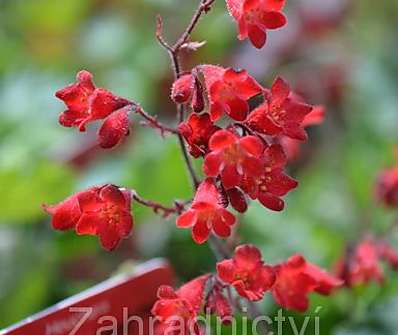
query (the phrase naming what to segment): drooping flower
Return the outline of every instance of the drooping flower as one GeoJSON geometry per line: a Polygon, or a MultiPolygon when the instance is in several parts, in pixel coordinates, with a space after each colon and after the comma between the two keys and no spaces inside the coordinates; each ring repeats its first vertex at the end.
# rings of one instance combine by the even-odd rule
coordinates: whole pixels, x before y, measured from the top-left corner
{"type": "Polygon", "coordinates": [[[187,283],[175,292],[172,287],[164,285],[159,287],[158,292],[158,299],[155,303],[151,311],[153,315],[155,315],[164,326],[163,329],[166,334],[191,335],[193,330],[193,334],[199,334],[199,329],[196,318],[201,309],[203,303],[205,286],[208,279],[209,279],[209,275],[203,275],[187,283]],[[181,330],[177,333],[172,331],[178,329],[181,330]]]}
{"type": "Polygon", "coordinates": [[[222,201],[219,191],[213,181],[209,178],[202,182],[199,186],[192,204],[190,208],[178,217],[176,223],[177,227],[182,228],[192,228],[192,237],[196,243],[201,244],[207,240],[212,230],[217,236],[224,238],[228,237],[231,233],[231,226],[235,223],[235,219],[234,215],[224,208],[221,203],[222,201]]]}
{"type": "Polygon", "coordinates": [[[231,323],[232,313],[232,307],[230,303],[223,293],[223,287],[219,284],[221,283],[217,283],[213,285],[213,286],[207,297],[205,308],[206,312],[208,310],[213,314],[217,315],[220,319],[222,323],[227,324],[231,323]]]}
{"type": "Polygon", "coordinates": [[[215,177],[220,175],[223,185],[227,189],[237,186],[240,184],[244,175],[252,176],[253,175],[258,175],[261,171],[262,166],[260,158],[264,150],[264,146],[261,140],[254,136],[249,136],[239,137],[230,131],[226,130],[219,130],[210,138],[209,145],[210,153],[206,155],[203,167],[206,175],[210,177],[215,177]]]}
{"type": "Polygon", "coordinates": [[[77,234],[82,234],[97,235],[100,239],[102,245],[105,249],[110,251],[116,248],[122,238],[126,238],[131,232],[133,224],[133,219],[130,212],[131,206],[131,196],[130,192],[121,190],[113,185],[106,185],[98,189],[94,189],[83,193],[78,196],[80,207],[82,211],[82,215],[76,225],[76,230],[77,234]]]}
{"type": "Polygon", "coordinates": [[[192,113],[188,118],[186,122],[181,123],[178,127],[179,131],[185,139],[189,145],[190,152],[192,156],[196,158],[202,156],[208,152],[208,145],[210,138],[216,131],[220,129],[218,126],[214,125],[210,118],[209,114],[205,113],[201,114],[192,113]]]}
{"type": "Polygon", "coordinates": [[[249,107],[248,100],[262,92],[262,87],[244,70],[235,70],[231,68],[225,69],[217,66],[207,65],[201,65],[200,70],[203,74],[209,96],[210,110],[210,114],[213,121],[218,120],[222,115],[227,114],[233,119],[239,121],[245,120],[249,111],[249,107]]]}
{"type": "Polygon", "coordinates": [[[282,28],[286,24],[287,20],[281,11],[285,4],[285,0],[226,0],[228,10],[237,22],[239,31],[238,38],[242,40],[249,38],[253,45],[257,48],[262,48],[266,42],[267,36],[267,30],[282,28]]]}
{"type": "Polygon", "coordinates": [[[336,288],[341,286],[343,282],[316,266],[308,262],[300,255],[296,254],[288,259],[286,262],[279,264],[274,267],[276,274],[276,280],[274,285],[272,288],[272,293],[275,300],[279,305],[285,308],[295,310],[301,312],[305,312],[309,306],[309,300],[308,295],[312,292],[316,292],[323,295],[328,295],[336,288]]]}
{"type": "Polygon", "coordinates": [[[131,197],[130,192],[120,189],[113,185],[108,184],[100,187],[93,187],[78,193],[68,198],[64,201],[54,206],[44,206],[45,210],[52,215],[52,224],[55,229],[60,230],[75,229],[76,233],[80,235],[86,234],[99,236],[101,244],[106,250],[110,251],[116,248],[122,238],[126,238],[130,234],[133,224],[133,219],[130,212],[131,202],[131,197]]]}
{"type": "Polygon", "coordinates": [[[284,135],[293,139],[300,140],[302,141],[307,139],[307,133],[305,132],[303,123],[305,116],[311,112],[312,108],[310,105],[303,103],[291,95],[291,91],[289,86],[282,78],[278,77],[274,82],[269,92],[265,92],[265,102],[255,109],[249,116],[246,122],[249,127],[256,131],[269,135],[284,135]]]}
{"type": "Polygon", "coordinates": [[[336,271],[338,275],[345,283],[349,287],[358,285],[367,284],[372,281],[376,281],[380,284],[384,282],[384,273],[380,263],[380,260],[378,246],[373,238],[366,238],[352,249],[348,250],[344,258],[340,261],[338,263],[336,271]]]}
{"type": "Polygon", "coordinates": [[[260,174],[245,174],[242,183],[242,189],[253,199],[257,199],[266,207],[275,211],[281,211],[284,207],[284,201],[280,198],[296,187],[299,183],[284,173],[283,169],[287,162],[287,160],[282,148],[280,145],[271,145],[265,149],[262,159],[262,168],[260,174]]]}
{"type": "Polygon", "coordinates": [[[130,122],[128,116],[130,111],[130,107],[126,106],[114,112],[107,117],[98,132],[99,143],[102,148],[110,148],[114,147],[121,142],[122,139],[129,134],[130,122]]]}
{"type": "Polygon", "coordinates": [[[254,245],[243,245],[236,248],[234,256],[232,259],[225,260],[217,263],[217,272],[220,279],[224,282],[233,286],[240,295],[252,301],[256,301],[262,299],[266,291],[270,290],[275,281],[275,275],[272,267],[264,264],[260,251],[254,245]]]}
{"type": "Polygon", "coordinates": [[[387,207],[398,207],[398,167],[391,167],[393,168],[386,169],[381,172],[378,177],[376,185],[376,193],[377,199],[387,207]]]}
{"type": "Polygon", "coordinates": [[[59,118],[60,124],[66,127],[78,127],[80,131],[85,131],[85,127],[88,122],[106,118],[109,115],[115,111],[130,104],[128,100],[117,96],[106,90],[95,86],[92,80],[93,78],[92,74],[84,70],[78,73],[76,77],[77,82],[66,87],[56,92],[56,97],[63,101],[67,107],[67,110],[62,113],[59,118]]]}

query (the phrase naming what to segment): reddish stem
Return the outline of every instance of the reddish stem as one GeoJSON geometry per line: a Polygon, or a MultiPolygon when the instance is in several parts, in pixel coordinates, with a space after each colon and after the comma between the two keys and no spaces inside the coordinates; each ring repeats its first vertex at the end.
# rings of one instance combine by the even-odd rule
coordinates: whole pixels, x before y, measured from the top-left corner
{"type": "Polygon", "coordinates": [[[179,201],[174,201],[174,206],[172,207],[168,207],[154,201],[145,199],[141,197],[133,190],[131,191],[132,197],[133,199],[140,204],[146,207],[150,208],[157,214],[161,213],[163,218],[167,218],[172,215],[175,214],[181,214],[185,209],[186,203],[187,205],[190,201],[181,202],[179,201]]]}
{"type": "Polygon", "coordinates": [[[152,116],[144,111],[141,106],[134,102],[131,102],[132,105],[134,109],[134,112],[138,114],[146,120],[141,123],[144,125],[159,130],[161,135],[163,136],[167,133],[178,135],[179,135],[179,133],[177,129],[169,127],[165,125],[159,121],[158,120],[156,116],[152,116]]]}

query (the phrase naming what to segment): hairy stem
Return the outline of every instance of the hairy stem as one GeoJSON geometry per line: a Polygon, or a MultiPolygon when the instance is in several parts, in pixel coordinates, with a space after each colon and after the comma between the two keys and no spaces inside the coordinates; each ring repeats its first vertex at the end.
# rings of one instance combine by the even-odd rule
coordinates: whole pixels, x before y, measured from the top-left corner
{"type": "Polygon", "coordinates": [[[150,200],[145,199],[141,197],[133,190],[131,190],[132,198],[138,203],[149,208],[150,208],[157,214],[161,213],[163,217],[167,218],[171,215],[176,214],[181,214],[185,209],[186,204],[190,202],[190,201],[181,202],[177,201],[174,202],[174,206],[170,207],[165,206],[157,202],[150,200]]]}

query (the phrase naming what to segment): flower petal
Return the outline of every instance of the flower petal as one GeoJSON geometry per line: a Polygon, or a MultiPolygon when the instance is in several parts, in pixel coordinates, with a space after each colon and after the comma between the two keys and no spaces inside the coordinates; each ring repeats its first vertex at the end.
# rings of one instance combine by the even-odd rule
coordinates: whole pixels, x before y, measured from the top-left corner
{"type": "Polygon", "coordinates": [[[224,187],[227,189],[234,187],[239,185],[242,178],[242,177],[238,172],[236,168],[236,166],[231,164],[232,165],[226,165],[222,171],[221,172],[221,179],[224,187]]]}
{"type": "Polygon", "coordinates": [[[217,263],[217,273],[219,277],[223,282],[228,283],[232,283],[234,280],[234,272],[235,274],[234,267],[235,269],[232,259],[228,259],[217,263]]]}
{"type": "Polygon", "coordinates": [[[211,150],[215,150],[222,149],[229,146],[237,141],[238,137],[234,134],[231,132],[227,130],[220,130],[215,133],[212,136],[209,142],[209,146],[211,150]]]}
{"type": "Polygon", "coordinates": [[[253,245],[249,244],[245,244],[247,245],[243,245],[236,248],[234,257],[234,261],[236,265],[239,269],[244,269],[248,271],[251,271],[258,267],[259,265],[262,261],[262,257],[261,253],[258,248],[253,245]]]}
{"type": "Polygon", "coordinates": [[[180,228],[186,228],[191,227],[194,225],[195,225],[197,219],[196,216],[196,212],[193,210],[189,210],[183,213],[179,216],[178,217],[176,221],[176,226],[180,228]]]}
{"type": "Polygon", "coordinates": [[[97,213],[83,213],[83,214],[76,225],[76,233],[79,235],[95,235],[98,233],[98,229],[99,227],[102,223],[103,219],[101,219],[97,213]]]}
{"type": "Polygon", "coordinates": [[[256,25],[249,25],[248,28],[248,35],[250,40],[255,47],[259,49],[263,47],[265,44],[267,39],[267,35],[266,32],[261,29],[256,25]]]}
{"type": "Polygon", "coordinates": [[[210,233],[210,229],[208,226],[206,221],[202,220],[197,220],[196,224],[193,226],[192,231],[192,236],[194,241],[198,244],[202,244],[207,241],[208,238],[210,233]]]}
{"type": "Polygon", "coordinates": [[[280,107],[285,101],[288,97],[290,93],[290,88],[287,82],[280,77],[277,77],[273,83],[271,89],[271,105],[280,107]]]}
{"type": "Polygon", "coordinates": [[[254,136],[245,136],[239,140],[239,144],[248,152],[252,155],[256,157],[258,157],[263,153],[264,149],[264,145],[263,143],[258,137],[254,136]]]}
{"type": "Polygon", "coordinates": [[[262,19],[261,23],[268,29],[277,29],[283,27],[287,22],[287,20],[284,14],[280,12],[274,11],[270,11],[268,12],[264,12],[262,16],[262,19]]]}
{"type": "Polygon", "coordinates": [[[259,193],[258,198],[262,205],[273,211],[282,211],[284,208],[284,201],[278,197],[273,195],[269,193],[259,193]]]}

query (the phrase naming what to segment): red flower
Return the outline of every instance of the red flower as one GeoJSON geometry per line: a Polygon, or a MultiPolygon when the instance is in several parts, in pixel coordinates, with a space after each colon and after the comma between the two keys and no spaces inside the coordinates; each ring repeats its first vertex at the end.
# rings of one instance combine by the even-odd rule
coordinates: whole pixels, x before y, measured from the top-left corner
{"type": "Polygon", "coordinates": [[[242,186],[243,190],[253,199],[257,199],[266,207],[275,211],[281,211],[284,207],[284,201],[280,198],[285,195],[291,190],[297,187],[298,183],[283,172],[283,168],[286,164],[287,160],[282,148],[280,145],[272,145],[266,148],[262,157],[262,170],[261,174],[254,174],[250,175],[246,174],[243,179],[242,186]]]}
{"type": "Polygon", "coordinates": [[[233,259],[225,260],[217,263],[217,271],[218,275],[222,281],[231,285],[235,288],[239,295],[253,301],[259,300],[263,298],[265,292],[272,288],[275,280],[275,275],[272,266],[264,265],[260,251],[254,245],[243,245],[236,248],[233,259]]]}
{"type": "Polygon", "coordinates": [[[366,238],[352,250],[348,250],[345,258],[338,262],[336,269],[337,274],[349,287],[363,284],[367,284],[371,281],[376,281],[381,284],[384,280],[384,274],[380,262],[380,251],[378,246],[372,238],[366,238]]]}
{"type": "Polygon", "coordinates": [[[398,207],[398,167],[392,167],[394,168],[387,169],[381,172],[378,177],[376,187],[376,195],[379,201],[381,201],[385,206],[390,207],[398,207]]]}
{"type": "Polygon", "coordinates": [[[231,68],[225,69],[221,67],[210,65],[203,65],[198,68],[198,72],[202,72],[203,74],[208,94],[209,94],[210,110],[211,120],[216,121],[225,113],[235,120],[239,121],[243,121],[246,117],[249,111],[249,107],[247,100],[262,92],[261,86],[244,70],[237,71],[231,68]]]}
{"type": "Polygon", "coordinates": [[[131,232],[133,224],[133,220],[130,212],[131,206],[131,194],[127,191],[122,191],[114,185],[105,185],[104,187],[92,189],[83,193],[78,196],[79,203],[82,211],[82,215],[76,225],[76,230],[77,234],[87,234],[99,236],[102,246],[109,251],[115,249],[122,238],[126,238],[131,232]]]}
{"type": "Polygon", "coordinates": [[[87,122],[103,119],[115,111],[131,103],[125,99],[116,96],[110,92],[104,89],[95,87],[92,81],[92,74],[83,70],[78,73],[76,78],[77,82],[66,87],[56,92],[56,97],[64,101],[68,109],[60,115],[59,121],[62,126],[69,127],[77,126],[80,131],[85,131],[85,126],[87,122]]]}
{"type": "Polygon", "coordinates": [[[294,255],[285,262],[274,267],[276,274],[276,281],[272,289],[272,293],[276,302],[281,306],[285,308],[295,310],[301,312],[305,312],[309,306],[309,301],[308,294],[315,291],[316,292],[323,295],[329,295],[333,289],[341,286],[342,282],[335,278],[316,266],[308,262],[300,255],[294,255]]]}
{"type": "Polygon", "coordinates": [[[184,228],[188,228],[192,227],[192,237],[196,243],[201,244],[207,240],[212,229],[216,235],[224,238],[229,236],[231,232],[231,227],[235,222],[235,217],[221,205],[221,196],[214,183],[211,179],[207,179],[200,184],[190,209],[179,216],[176,221],[177,227],[184,228]]]}
{"type": "Polygon", "coordinates": [[[216,283],[211,290],[208,296],[206,303],[206,310],[208,310],[212,313],[218,316],[224,324],[228,324],[231,322],[232,314],[232,308],[228,300],[224,295],[222,291],[223,290],[222,286],[218,283],[216,283]]]}
{"type": "Polygon", "coordinates": [[[243,40],[248,37],[252,43],[256,48],[262,48],[266,42],[267,37],[266,30],[269,29],[277,29],[283,27],[287,22],[286,18],[281,11],[285,4],[285,0],[226,0],[228,9],[230,13],[238,23],[239,31],[238,39],[243,40]]]}
{"type": "Polygon", "coordinates": [[[311,112],[312,106],[302,103],[293,97],[289,97],[291,91],[287,83],[282,78],[278,77],[273,84],[270,92],[266,92],[265,95],[266,101],[254,110],[248,117],[247,124],[254,130],[270,135],[284,135],[297,140],[306,140],[307,138],[303,123],[305,116],[311,112]]]}
{"type": "Polygon", "coordinates": [[[93,187],[85,191],[80,192],[68,198],[59,204],[54,206],[44,206],[45,210],[52,215],[52,224],[54,228],[58,230],[75,229],[77,234],[98,235],[102,245],[106,250],[111,251],[117,246],[121,239],[127,237],[132,229],[133,223],[133,219],[130,212],[131,200],[130,192],[122,190],[113,185],[108,184],[101,187],[93,187]]]}
{"type": "Polygon", "coordinates": [[[182,123],[178,126],[179,131],[184,137],[188,143],[190,147],[190,152],[192,156],[196,158],[205,154],[208,152],[208,145],[210,137],[218,130],[220,129],[219,127],[214,125],[210,118],[209,114],[205,113],[200,115],[193,113],[189,117],[187,121],[182,123]]]}
{"type": "Polygon", "coordinates": [[[174,326],[179,325],[178,322],[183,322],[184,324],[183,334],[187,335],[191,334],[190,330],[194,330],[194,333],[199,334],[199,330],[196,318],[201,308],[204,296],[204,291],[209,275],[203,275],[189,282],[176,291],[174,291],[172,287],[163,285],[158,288],[158,296],[159,300],[155,303],[152,309],[152,314],[158,317],[160,322],[166,326],[164,329],[166,333],[171,334],[167,331],[168,327],[172,328],[174,326]]]}
{"type": "Polygon", "coordinates": [[[260,173],[262,166],[260,158],[264,149],[263,143],[256,136],[247,136],[239,138],[237,135],[227,130],[219,130],[210,138],[209,145],[210,153],[206,155],[203,167],[206,175],[210,177],[215,177],[220,174],[224,187],[228,189],[239,185],[244,175],[252,176],[260,173]]]}
{"type": "Polygon", "coordinates": [[[122,139],[129,134],[129,124],[130,122],[128,117],[131,107],[127,106],[114,112],[107,117],[99,130],[98,135],[99,139],[99,143],[102,148],[111,148],[119,144],[122,139]]]}

